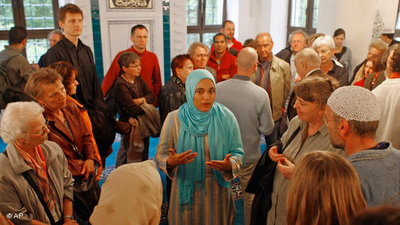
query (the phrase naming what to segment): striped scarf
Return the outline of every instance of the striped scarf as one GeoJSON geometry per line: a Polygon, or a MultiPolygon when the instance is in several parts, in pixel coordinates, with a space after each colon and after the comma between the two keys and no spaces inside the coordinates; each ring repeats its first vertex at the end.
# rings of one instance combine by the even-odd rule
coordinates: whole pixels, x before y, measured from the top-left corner
{"type": "Polygon", "coordinates": [[[37,178],[38,186],[43,196],[44,200],[51,211],[54,206],[55,198],[55,194],[53,189],[49,187],[49,182],[46,163],[42,150],[39,145],[35,147],[35,151],[34,149],[35,154],[34,158],[32,157],[19,146],[15,144],[14,145],[15,147],[24,160],[27,164],[28,166],[32,167],[37,176],[37,178]]]}

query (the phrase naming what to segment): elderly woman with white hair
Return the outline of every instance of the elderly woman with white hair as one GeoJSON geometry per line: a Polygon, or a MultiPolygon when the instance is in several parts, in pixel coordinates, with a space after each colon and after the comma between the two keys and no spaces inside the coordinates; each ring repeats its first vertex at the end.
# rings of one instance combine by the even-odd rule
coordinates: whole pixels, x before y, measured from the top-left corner
{"type": "Polygon", "coordinates": [[[14,224],[77,224],[73,219],[73,188],[74,182],[71,173],[68,169],[67,165],[67,161],[61,148],[54,142],[47,141],[47,136],[50,131],[47,127],[47,123],[42,114],[44,110],[40,105],[34,102],[16,102],[8,104],[1,118],[0,131],[1,137],[7,144],[6,150],[0,156],[0,211],[10,219],[14,224]]]}
{"type": "Polygon", "coordinates": [[[326,35],[318,38],[313,42],[312,47],[315,51],[316,50],[321,58],[321,69],[323,73],[327,74],[332,76],[338,80],[340,84],[340,86],[344,86],[348,85],[348,80],[349,74],[347,70],[338,61],[331,59],[334,55],[334,51],[335,45],[334,41],[332,37],[328,35],[326,35]]]}

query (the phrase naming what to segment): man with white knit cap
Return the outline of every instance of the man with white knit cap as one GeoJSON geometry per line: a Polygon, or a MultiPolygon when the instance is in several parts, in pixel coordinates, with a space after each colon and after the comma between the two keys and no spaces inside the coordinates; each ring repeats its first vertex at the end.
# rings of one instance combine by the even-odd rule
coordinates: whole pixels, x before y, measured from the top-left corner
{"type": "Polygon", "coordinates": [[[347,86],[339,88],[333,92],[328,100],[325,115],[325,119],[329,132],[331,144],[335,147],[344,149],[350,161],[358,173],[363,193],[369,206],[385,204],[400,204],[400,199],[399,191],[400,189],[400,151],[396,149],[388,142],[376,142],[376,132],[381,114],[377,99],[370,91],[361,87],[353,86],[347,86]]]}

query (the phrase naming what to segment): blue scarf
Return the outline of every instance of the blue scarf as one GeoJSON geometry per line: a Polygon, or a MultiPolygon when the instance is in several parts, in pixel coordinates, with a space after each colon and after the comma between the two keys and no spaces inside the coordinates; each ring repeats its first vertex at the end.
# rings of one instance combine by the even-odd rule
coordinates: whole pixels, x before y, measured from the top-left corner
{"type": "MultiPolygon", "coordinates": [[[[210,110],[206,112],[199,111],[193,103],[196,87],[200,80],[204,79],[208,79],[212,80],[215,87],[215,81],[212,75],[207,70],[199,69],[190,73],[185,84],[187,102],[179,108],[178,115],[180,122],[180,127],[178,139],[177,150],[177,154],[190,150],[197,152],[197,156],[193,162],[178,166],[178,171],[179,205],[191,207],[195,190],[203,187],[205,176],[204,136],[208,133],[209,147],[211,160],[224,160],[225,156],[229,153],[233,156],[238,156],[243,157],[243,149],[237,121],[232,112],[228,110],[225,106],[215,102],[210,110]]],[[[230,188],[230,183],[226,182],[220,171],[212,170],[219,184],[226,188],[230,188]]]]}

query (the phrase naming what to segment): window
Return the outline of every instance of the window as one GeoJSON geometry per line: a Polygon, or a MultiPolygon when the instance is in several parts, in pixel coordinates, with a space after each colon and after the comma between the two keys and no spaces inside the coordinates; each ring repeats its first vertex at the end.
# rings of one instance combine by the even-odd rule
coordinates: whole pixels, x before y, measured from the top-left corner
{"type": "Polygon", "coordinates": [[[289,0],[289,13],[287,38],[289,37],[290,33],[297,29],[301,29],[310,35],[316,32],[318,13],[319,0],[289,0]]]}
{"type": "Polygon", "coordinates": [[[14,26],[19,26],[26,27],[28,34],[28,40],[25,54],[26,54],[29,62],[33,61],[37,63],[41,55],[45,53],[48,49],[47,36],[50,31],[58,27],[58,0],[0,0],[0,50],[2,50],[6,44],[8,46],[8,30],[14,26]]]}
{"type": "Polygon", "coordinates": [[[188,48],[192,42],[199,41],[209,46],[213,43],[212,39],[215,34],[219,32],[222,26],[223,21],[226,20],[226,0],[187,0],[187,46],[188,48]]]}

